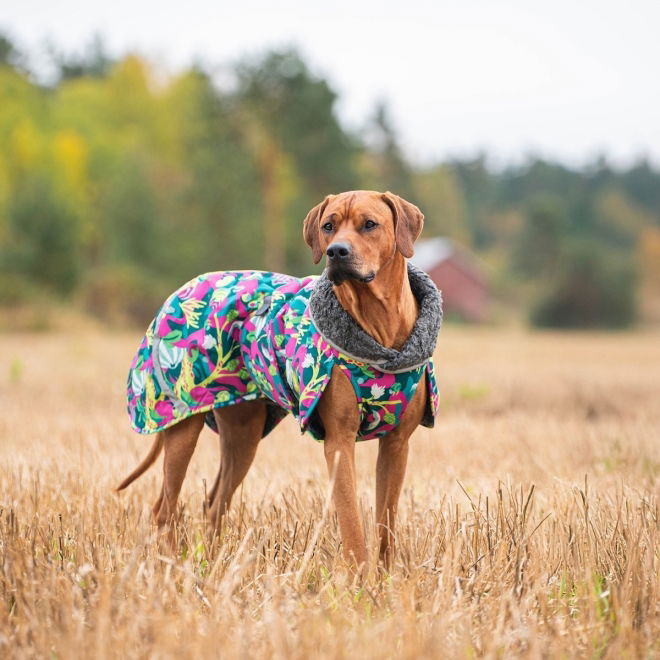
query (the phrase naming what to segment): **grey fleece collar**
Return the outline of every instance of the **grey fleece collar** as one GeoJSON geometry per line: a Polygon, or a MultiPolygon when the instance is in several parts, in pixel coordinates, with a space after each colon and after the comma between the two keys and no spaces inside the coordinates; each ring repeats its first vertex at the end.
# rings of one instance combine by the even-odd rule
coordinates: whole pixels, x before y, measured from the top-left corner
{"type": "Polygon", "coordinates": [[[400,350],[384,347],[362,329],[359,325],[340,304],[334,293],[332,285],[325,270],[317,282],[310,298],[310,312],[316,328],[326,341],[336,348],[349,355],[388,373],[408,371],[427,362],[433,354],[442,320],[442,309],[440,293],[428,275],[408,262],[408,275],[411,289],[419,305],[419,315],[410,335],[400,350]]]}

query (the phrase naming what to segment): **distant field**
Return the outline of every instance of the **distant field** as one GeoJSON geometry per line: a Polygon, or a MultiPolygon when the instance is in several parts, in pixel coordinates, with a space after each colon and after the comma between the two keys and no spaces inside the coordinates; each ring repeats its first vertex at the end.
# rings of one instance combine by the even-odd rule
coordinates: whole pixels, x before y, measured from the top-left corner
{"type": "MultiPolygon", "coordinates": [[[[389,576],[372,571],[361,585],[352,583],[341,560],[337,526],[332,511],[322,520],[327,484],[322,448],[288,420],[262,443],[257,459],[235,501],[219,550],[209,556],[203,542],[203,497],[218,468],[218,447],[212,432],[204,430],[184,484],[181,553],[176,559],[159,554],[148,515],[160,484],[160,463],[119,497],[112,488],[145,454],[151,439],[130,432],[124,408],[124,378],[140,334],[0,334],[0,657],[279,657],[427,658],[450,657],[657,657],[660,653],[660,546],[658,496],[660,473],[660,334],[555,334],[452,327],[443,329],[436,356],[443,406],[435,428],[416,431],[401,506],[396,565],[389,576]]],[[[367,442],[357,452],[365,524],[372,540],[372,509],[376,442],[367,442]]]]}

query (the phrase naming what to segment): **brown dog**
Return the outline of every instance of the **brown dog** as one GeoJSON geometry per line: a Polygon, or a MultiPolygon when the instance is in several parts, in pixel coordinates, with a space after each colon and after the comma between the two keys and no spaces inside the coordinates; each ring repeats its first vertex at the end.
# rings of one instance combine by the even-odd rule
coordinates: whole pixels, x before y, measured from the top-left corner
{"type": "MultiPolygon", "coordinates": [[[[423,227],[423,215],[417,207],[390,193],[356,191],[329,196],[309,212],[304,223],[304,240],[311,247],[315,264],[326,254],[328,258],[327,273],[338,301],[363,330],[385,347],[399,349],[410,335],[418,315],[418,304],[409,282],[405,258],[412,256],[414,243],[423,227]]],[[[336,470],[333,494],[345,553],[360,565],[366,561],[367,554],[357,500],[354,451],[360,420],[355,390],[344,373],[335,366],[331,378],[318,404],[318,412],[325,431],[324,451],[329,472],[336,470]]],[[[266,419],[266,404],[263,398],[213,410],[220,438],[221,465],[207,503],[215,530],[253,461],[266,419]]],[[[380,439],[377,463],[376,514],[379,531],[381,558],[389,564],[393,550],[393,531],[397,505],[405,473],[410,435],[420,422],[427,404],[427,386],[419,386],[398,426],[380,439]]],[[[169,525],[175,516],[177,500],[188,465],[204,422],[204,414],[196,414],[159,433],[147,457],[117,488],[122,490],[147,469],[164,448],[164,478],[161,494],[152,509],[159,528],[169,525]]]]}

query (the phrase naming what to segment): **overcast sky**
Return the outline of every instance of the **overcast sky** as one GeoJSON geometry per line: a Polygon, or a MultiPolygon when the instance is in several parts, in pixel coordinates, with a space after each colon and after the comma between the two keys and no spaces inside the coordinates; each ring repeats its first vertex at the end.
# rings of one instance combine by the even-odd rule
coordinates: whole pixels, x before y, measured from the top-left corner
{"type": "Polygon", "coordinates": [[[360,127],[379,98],[387,101],[407,152],[419,161],[472,154],[484,148],[502,162],[518,161],[530,152],[580,165],[603,153],[624,165],[644,154],[660,164],[660,1],[643,0],[616,2],[608,0],[463,0],[333,1],[186,0],[176,3],[159,0],[115,0],[108,2],[69,0],[1,0],[0,25],[28,50],[35,53],[47,38],[67,52],[82,48],[95,32],[102,36],[113,55],[136,49],[175,71],[197,58],[209,64],[218,64],[276,47],[296,45],[315,72],[325,76],[340,96],[339,113],[350,127],[360,127]]]}

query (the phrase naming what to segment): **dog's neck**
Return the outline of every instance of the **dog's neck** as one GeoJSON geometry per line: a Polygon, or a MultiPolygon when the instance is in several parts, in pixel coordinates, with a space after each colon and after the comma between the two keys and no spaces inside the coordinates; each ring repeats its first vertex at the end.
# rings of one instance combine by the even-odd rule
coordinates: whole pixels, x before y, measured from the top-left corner
{"type": "Polygon", "coordinates": [[[338,301],[341,305],[363,329],[369,335],[384,347],[399,350],[411,333],[418,315],[418,304],[410,286],[405,259],[398,251],[393,258],[380,269],[373,281],[367,284],[352,280],[348,280],[332,288],[338,301]]]}

